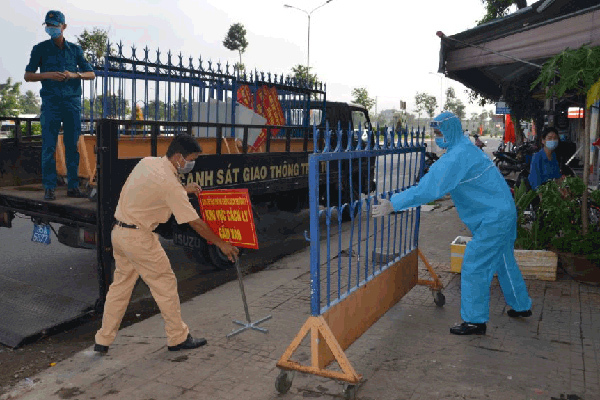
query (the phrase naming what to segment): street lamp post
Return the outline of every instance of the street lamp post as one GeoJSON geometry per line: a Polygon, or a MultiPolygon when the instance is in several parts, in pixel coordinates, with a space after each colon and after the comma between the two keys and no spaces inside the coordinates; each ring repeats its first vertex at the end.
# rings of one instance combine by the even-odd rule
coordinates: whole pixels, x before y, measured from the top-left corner
{"type": "Polygon", "coordinates": [[[289,8],[295,9],[303,12],[307,15],[308,19],[308,39],[307,44],[308,42],[307,49],[307,74],[311,73],[310,72],[309,70],[310,66],[310,30],[311,14],[318,9],[324,6],[332,1],[333,0],[327,0],[326,2],[315,8],[309,12],[303,9],[301,9],[297,7],[286,4],[284,4],[284,7],[289,8]]]}

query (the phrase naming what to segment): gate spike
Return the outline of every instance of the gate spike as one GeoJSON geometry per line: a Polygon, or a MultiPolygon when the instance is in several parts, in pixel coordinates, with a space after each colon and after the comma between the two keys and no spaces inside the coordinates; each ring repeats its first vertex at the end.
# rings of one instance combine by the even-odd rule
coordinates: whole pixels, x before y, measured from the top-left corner
{"type": "Polygon", "coordinates": [[[343,133],[341,129],[341,123],[342,122],[338,121],[337,128],[336,136],[337,138],[336,149],[335,147],[334,152],[340,152],[342,151],[342,147],[343,133]]]}
{"type": "Polygon", "coordinates": [[[324,143],[323,153],[331,151],[330,150],[330,143],[331,131],[329,127],[329,123],[330,122],[326,121],[326,129],[324,133],[325,145],[324,143]]]}

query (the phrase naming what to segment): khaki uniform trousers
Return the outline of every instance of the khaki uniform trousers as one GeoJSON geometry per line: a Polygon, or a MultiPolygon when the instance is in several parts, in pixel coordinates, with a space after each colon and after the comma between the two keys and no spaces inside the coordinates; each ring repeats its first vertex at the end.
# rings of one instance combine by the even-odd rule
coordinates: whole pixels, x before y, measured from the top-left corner
{"type": "Polygon", "coordinates": [[[164,320],[168,346],[175,346],[185,341],[189,333],[189,327],[182,321],[180,302],[177,290],[177,281],[167,256],[158,239],[158,235],[153,232],[114,226],[111,236],[116,267],[112,283],[109,288],[104,307],[102,326],[95,336],[96,343],[102,345],[109,346],[114,340],[131,297],[132,291],[139,276],[147,284],[160,310],[164,320]]]}

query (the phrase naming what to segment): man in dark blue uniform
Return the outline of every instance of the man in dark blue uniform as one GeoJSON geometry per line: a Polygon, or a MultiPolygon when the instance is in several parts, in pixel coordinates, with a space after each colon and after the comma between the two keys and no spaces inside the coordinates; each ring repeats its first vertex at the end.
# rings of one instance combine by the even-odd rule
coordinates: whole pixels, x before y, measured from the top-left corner
{"type": "Polygon", "coordinates": [[[42,100],[41,113],[42,141],[42,174],[46,200],[54,200],[57,181],[56,163],[54,156],[61,123],[63,124],[63,140],[65,152],[68,185],[67,196],[72,197],[86,197],[79,189],[78,171],[79,157],[77,146],[81,128],[81,80],[92,80],[96,78],[91,66],[84,57],[81,47],[65,40],[63,34],[66,27],[64,14],[60,11],[52,10],[46,14],[44,25],[50,39],[37,44],[32,49],[29,63],[26,67],[24,78],[27,82],[42,81],[42,88],[40,94],[42,100]]]}

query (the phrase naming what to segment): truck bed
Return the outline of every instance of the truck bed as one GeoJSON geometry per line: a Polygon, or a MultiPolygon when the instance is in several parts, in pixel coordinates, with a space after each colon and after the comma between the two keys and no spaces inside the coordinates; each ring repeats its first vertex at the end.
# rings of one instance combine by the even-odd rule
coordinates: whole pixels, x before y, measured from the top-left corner
{"type": "Polygon", "coordinates": [[[50,201],[44,199],[44,190],[42,184],[28,184],[30,185],[0,187],[0,211],[4,208],[8,211],[13,211],[27,215],[36,218],[41,218],[47,222],[55,222],[69,225],[93,227],[96,225],[96,219],[97,205],[95,201],[91,201],[86,198],[71,198],[66,196],[67,186],[60,186],[56,188],[56,200],[50,201]]]}

